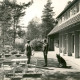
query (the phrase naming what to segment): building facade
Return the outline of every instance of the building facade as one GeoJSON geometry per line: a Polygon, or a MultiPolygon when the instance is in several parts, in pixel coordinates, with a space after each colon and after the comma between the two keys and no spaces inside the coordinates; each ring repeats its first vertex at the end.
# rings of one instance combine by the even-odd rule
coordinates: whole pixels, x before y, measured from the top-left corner
{"type": "Polygon", "coordinates": [[[53,47],[51,47],[52,49],[58,52],[68,56],[72,56],[76,58],[79,58],[80,56],[80,0],[74,0],[69,4],[64,8],[64,9],[57,17],[58,23],[52,30],[48,35],[49,39],[50,46],[53,42],[53,47]],[[51,41],[52,39],[52,43],[51,41]]]}

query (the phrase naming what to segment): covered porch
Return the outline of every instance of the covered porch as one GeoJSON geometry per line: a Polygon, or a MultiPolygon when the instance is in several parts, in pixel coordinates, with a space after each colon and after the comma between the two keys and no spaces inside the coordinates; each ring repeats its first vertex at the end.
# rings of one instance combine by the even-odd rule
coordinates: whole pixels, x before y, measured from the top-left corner
{"type": "Polygon", "coordinates": [[[59,46],[57,48],[59,49],[59,53],[64,55],[71,56],[76,57],[74,58],[79,58],[80,56],[80,13],[78,13],[78,14],[74,16],[62,23],[55,26],[52,31],[48,34],[49,39],[51,35],[52,36],[54,41],[54,45],[55,44],[55,40],[58,45],[59,43],[59,46]],[[55,36],[56,34],[59,34],[56,36],[57,38],[56,40],[55,36]]]}

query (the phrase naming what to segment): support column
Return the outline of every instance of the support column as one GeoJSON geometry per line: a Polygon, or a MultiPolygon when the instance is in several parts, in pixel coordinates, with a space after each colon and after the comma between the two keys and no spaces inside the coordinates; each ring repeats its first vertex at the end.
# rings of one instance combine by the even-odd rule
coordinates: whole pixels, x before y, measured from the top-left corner
{"type": "Polygon", "coordinates": [[[66,36],[64,35],[62,35],[62,53],[65,54],[66,54],[66,47],[65,49],[66,45],[66,41],[65,40],[66,36]]]}
{"type": "Polygon", "coordinates": [[[74,53],[74,34],[72,34],[71,39],[71,53],[74,53]]]}
{"type": "Polygon", "coordinates": [[[72,56],[71,49],[71,33],[68,33],[68,54],[67,52],[68,56],[72,56]]]}
{"type": "Polygon", "coordinates": [[[80,57],[80,31],[79,33],[79,59],[80,57]]]}
{"type": "Polygon", "coordinates": [[[59,35],[59,53],[62,53],[62,35],[59,35]]]}
{"type": "Polygon", "coordinates": [[[74,42],[75,45],[74,50],[75,54],[75,58],[79,58],[79,32],[77,31],[75,31],[75,44],[74,42]]]}

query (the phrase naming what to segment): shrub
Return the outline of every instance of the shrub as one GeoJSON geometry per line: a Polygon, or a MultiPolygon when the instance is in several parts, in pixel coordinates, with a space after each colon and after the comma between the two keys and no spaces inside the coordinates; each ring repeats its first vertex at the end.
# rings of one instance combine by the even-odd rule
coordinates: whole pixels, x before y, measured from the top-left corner
{"type": "Polygon", "coordinates": [[[36,39],[32,40],[30,44],[31,44],[33,50],[37,51],[41,51],[42,49],[42,40],[40,39],[36,39]]]}
{"type": "Polygon", "coordinates": [[[17,49],[22,52],[24,52],[24,44],[16,44],[16,49],[17,49]]]}
{"type": "Polygon", "coordinates": [[[17,50],[15,50],[15,49],[10,52],[12,55],[19,53],[17,51],[17,50]]]}

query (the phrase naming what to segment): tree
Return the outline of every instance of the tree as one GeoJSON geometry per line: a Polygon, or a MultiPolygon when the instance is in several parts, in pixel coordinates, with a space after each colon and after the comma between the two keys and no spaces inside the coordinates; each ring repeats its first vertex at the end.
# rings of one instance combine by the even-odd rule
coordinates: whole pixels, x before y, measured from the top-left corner
{"type": "Polygon", "coordinates": [[[29,24],[27,28],[28,29],[26,35],[27,39],[32,40],[38,38],[39,38],[40,34],[39,27],[38,29],[39,25],[38,22],[34,19],[36,18],[32,19],[29,23],[29,24]]]}
{"type": "Polygon", "coordinates": [[[15,43],[16,33],[16,29],[18,28],[16,28],[18,23],[19,23],[20,16],[21,17],[25,15],[25,11],[22,11],[27,7],[29,7],[32,3],[33,2],[28,2],[26,5],[25,3],[21,5],[16,3],[16,0],[13,0],[13,2],[11,2],[8,0],[3,0],[3,2],[1,2],[0,7],[0,17],[1,25],[2,33],[3,45],[4,47],[4,42],[6,42],[5,39],[7,39],[10,37],[14,38],[12,40],[14,41],[12,41],[14,45],[15,43]],[[12,26],[13,28],[12,33],[11,31],[10,27],[11,28],[12,26]],[[6,38],[6,37],[7,37],[8,38],[6,38]]]}
{"type": "Polygon", "coordinates": [[[21,38],[23,38],[25,35],[25,31],[21,29],[21,26],[17,26],[17,29],[16,34],[21,38]]]}
{"type": "Polygon", "coordinates": [[[0,20],[1,24],[0,22],[1,26],[1,28],[2,32],[1,30],[2,34],[2,41],[3,47],[7,39],[7,31],[10,27],[12,22],[11,19],[11,14],[9,13],[13,10],[7,5],[6,4],[6,0],[4,0],[0,5],[0,20]]]}
{"type": "Polygon", "coordinates": [[[53,17],[54,16],[53,7],[51,7],[52,2],[50,1],[52,0],[48,0],[46,5],[44,7],[42,18],[42,28],[41,26],[42,32],[41,31],[43,39],[45,36],[47,36],[48,33],[53,29],[55,21],[53,17]]]}
{"type": "Polygon", "coordinates": [[[15,0],[13,0],[13,2],[8,4],[11,6],[12,10],[13,24],[14,22],[13,26],[14,34],[14,46],[15,48],[15,44],[16,32],[16,28],[20,18],[21,17],[25,15],[25,11],[23,11],[25,8],[30,6],[31,4],[32,6],[33,0],[32,1],[27,3],[28,4],[23,3],[22,5],[17,4],[15,0]]]}

